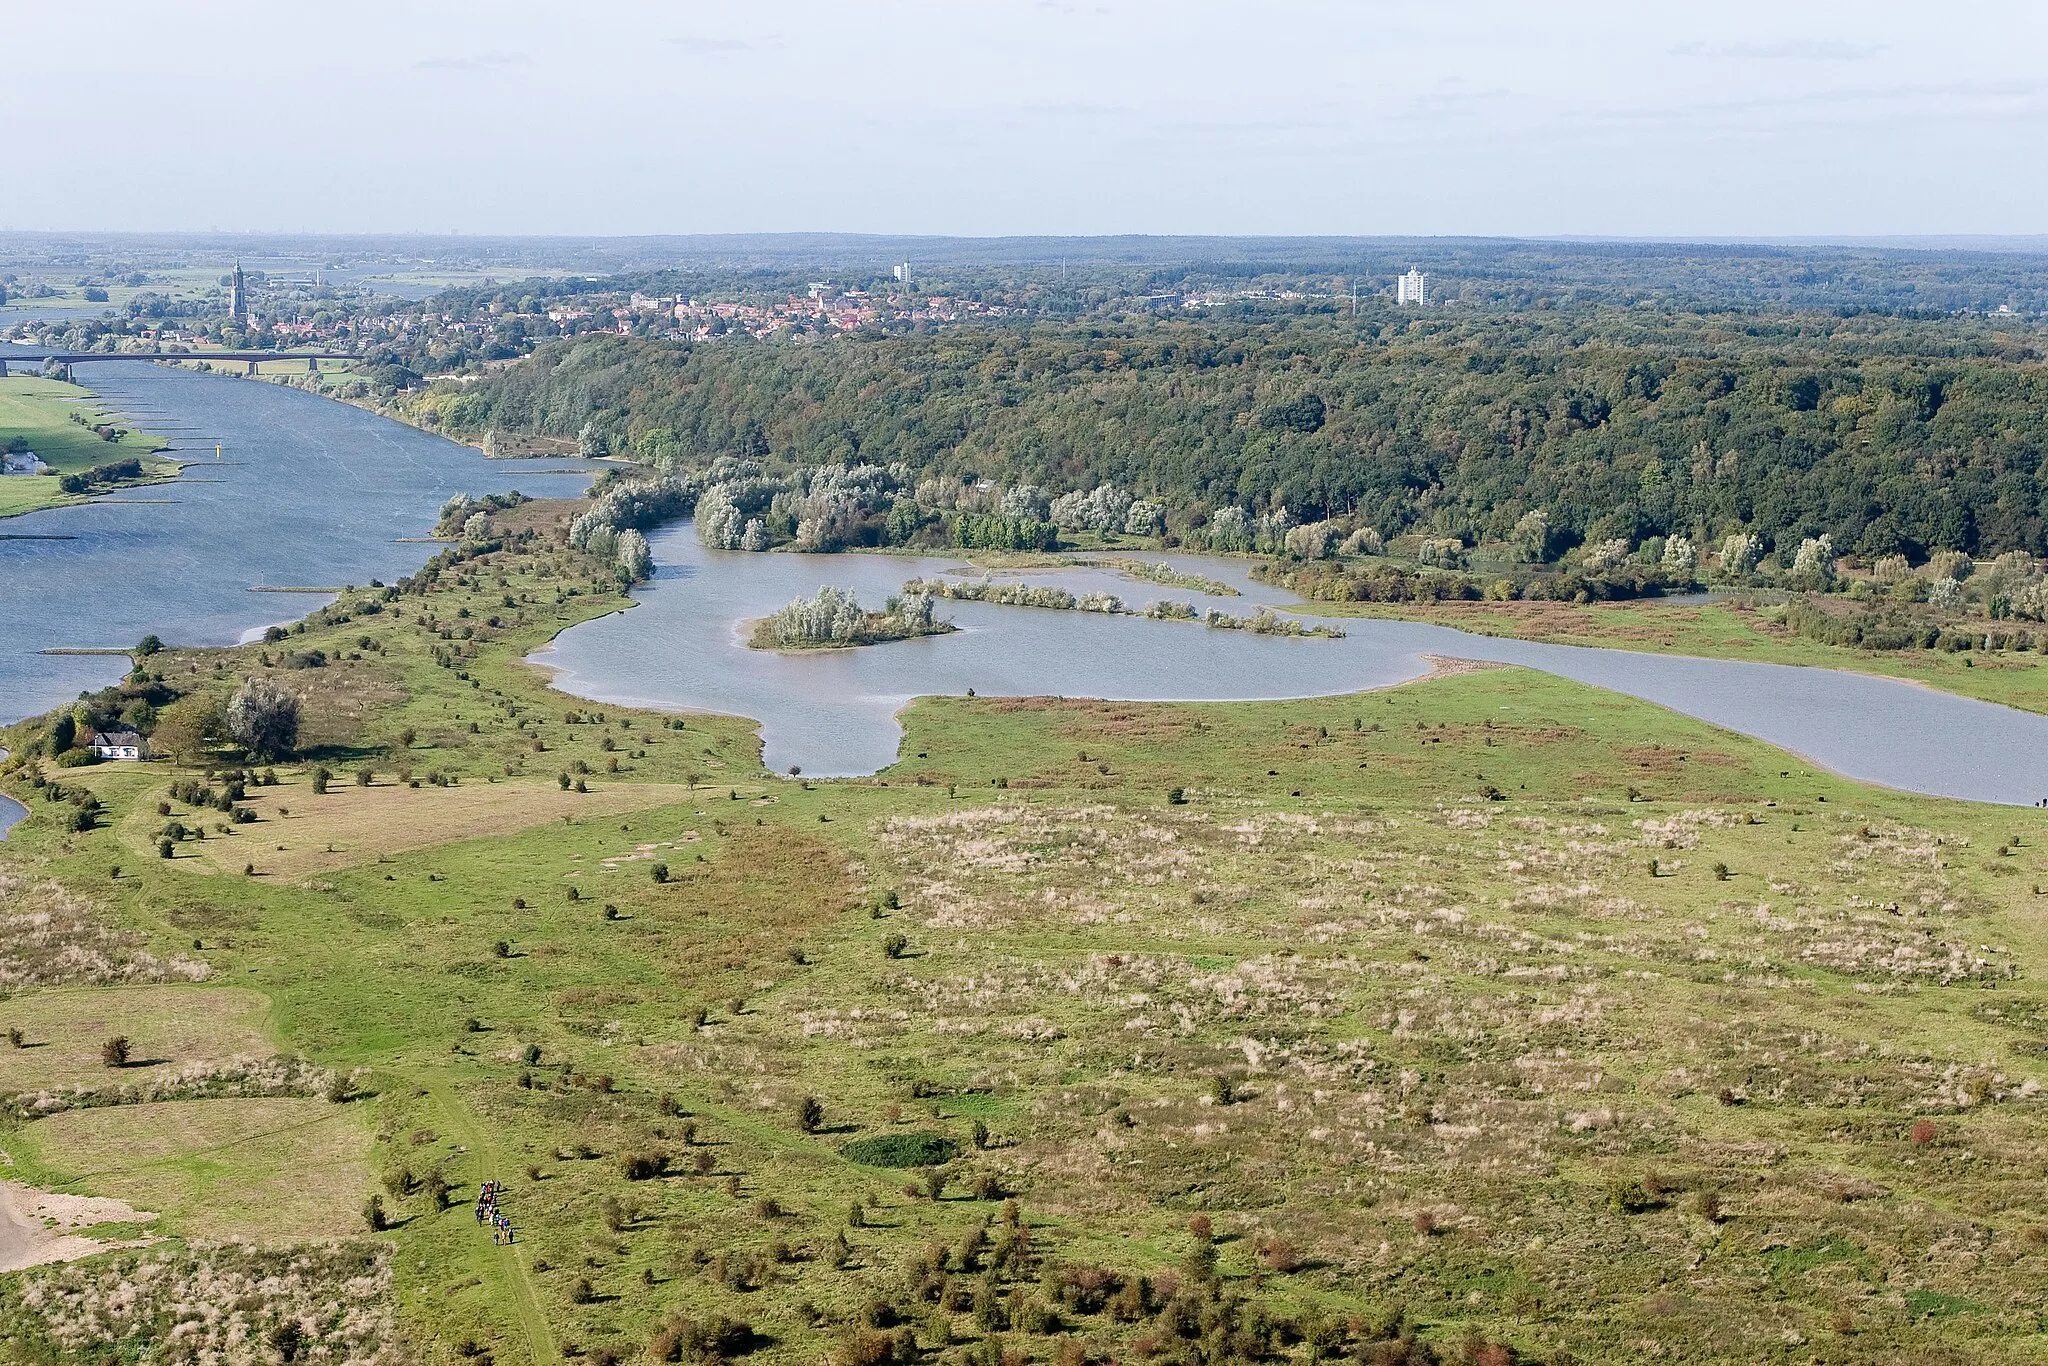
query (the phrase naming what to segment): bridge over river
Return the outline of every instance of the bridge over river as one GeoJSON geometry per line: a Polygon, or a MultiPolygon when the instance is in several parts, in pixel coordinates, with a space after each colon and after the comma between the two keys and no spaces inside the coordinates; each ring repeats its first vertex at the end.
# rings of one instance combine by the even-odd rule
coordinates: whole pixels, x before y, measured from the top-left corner
{"type": "Polygon", "coordinates": [[[260,362],[304,360],[309,371],[317,371],[321,359],[361,360],[358,353],[335,351],[266,351],[162,352],[158,351],[90,352],[42,351],[17,346],[0,353],[0,378],[8,375],[10,363],[41,366],[118,361],[169,361],[246,362],[249,374],[255,374],[260,362]]]}

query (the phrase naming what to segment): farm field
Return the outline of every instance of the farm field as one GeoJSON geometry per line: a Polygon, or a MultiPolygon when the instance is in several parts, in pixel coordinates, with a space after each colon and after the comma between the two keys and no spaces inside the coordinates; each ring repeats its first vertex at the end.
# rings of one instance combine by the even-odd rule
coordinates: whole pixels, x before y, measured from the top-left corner
{"type": "MultiPolygon", "coordinates": [[[[28,779],[40,722],[0,735],[20,755],[5,784],[36,813],[0,848],[3,1027],[20,1023],[27,1048],[0,1046],[1,1138],[17,1180],[161,1213],[153,1246],[0,1278],[0,1361],[92,1360],[63,1323],[121,1276],[186,1292],[244,1275],[257,1336],[327,1290],[437,1360],[1054,1361],[2034,1361],[2048,1306],[2048,1161],[2038,1144],[2048,1072],[2048,814],[1882,792],[1653,706],[1517,669],[1472,670],[1378,693],[1265,705],[924,698],[907,709],[901,761],[876,778],[822,783],[770,776],[745,721],[595,706],[554,693],[519,659],[559,629],[621,601],[558,536],[565,507],[531,504],[503,517],[503,548],[444,557],[407,592],[345,598],[283,642],[149,656],[142,666],[202,702],[260,674],[302,695],[302,754],[252,772],[235,820],[215,804],[236,761],[201,744],[180,762],[38,770],[102,803],[89,831],[28,779]],[[494,1179],[516,1240],[497,1243],[470,1203],[494,1179]],[[107,1067],[99,1050],[112,1032],[164,1065],[107,1067]],[[60,1086],[88,1093],[62,1109],[23,1109],[22,1094],[60,1086]]],[[[368,1361],[373,1349],[334,1318],[314,1346],[368,1361]]],[[[107,1341],[142,1341],[145,1312],[107,1309],[107,1341]]]]}

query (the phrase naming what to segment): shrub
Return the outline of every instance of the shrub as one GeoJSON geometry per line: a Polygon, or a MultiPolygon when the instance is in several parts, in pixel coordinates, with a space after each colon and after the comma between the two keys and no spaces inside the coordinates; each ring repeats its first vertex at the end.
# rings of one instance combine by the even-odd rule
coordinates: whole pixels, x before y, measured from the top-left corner
{"type": "Polygon", "coordinates": [[[852,1142],[841,1148],[842,1155],[859,1164],[876,1167],[901,1169],[938,1166],[953,1160],[961,1152],[958,1143],[944,1135],[928,1131],[914,1131],[905,1133],[881,1135],[852,1142]]]}
{"type": "Polygon", "coordinates": [[[908,949],[908,941],[906,936],[899,932],[888,935],[883,944],[883,951],[886,957],[893,959],[900,959],[908,949]]]}
{"type": "Polygon", "coordinates": [[[1268,1270],[1281,1274],[1289,1274],[1299,1269],[1302,1264],[1300,1252],[1293,1243],[1285,1239],[1274,1239],[1264,1243],[1259,1250],[1260,1259],[1268,1270]]]}
{"type": "Polygon", "coordinates": [[[366,1227],[372,1232],[381,1232],[388,1228],[388,1221],[381,1196],[373,1194],[367,1200],[363,1208],[363,1216],[366,1227]]]}
{"type": "Polygon", "coordinates": [[[1614,1182],[1608,1189],[1607,1202],[1611,1211],[1621,1214],[1638,1214],[1659,1208],[1664,1203],[1657,1194],[1651,1190],[1643,1180],[1614,1182]]]}
{"type": "Polygon", "coordinates": [[[719,1316],[698,1320],[678,1314],[670,1319],[654,1334],[648,1349],[649,1360],[659,1363],[695,1363],[705,1366],[747,1353],[754,1348],[756,1336],[750,1325],[719,1316]]]}
{"type": "Polygon", "coordinates": [[[621,1153],[619,1158],[622,1174],[629,1180],[639,1181],[657,1178],[666,1174],[669,1167],[669,1156],[657,1150],[629,1150],[621,1153]]]}
{"type": "Polygon", "coordinates": [[[333,776],[331,770],[322,765],[314,769],[311,776],[312,788],[315,794],[325,795],[333,776]]]}
{"type": "Polygon", "coordinates": [[[570,1287],[569,1298],[572,1304],[583,1305],[592,1303],[596,1297],[594,1288],[588,1277],[579,1277],[570,1287]]]}
{"type": "Polygon", "coordinates": [[[796,1119],[800,1129],[807,1133],[814,1133],[822,1126],[824,1117],[822,1105],[816,1097],[807,1095],[798,1103],[796,1119]]]}
{"type": "Polygon", "coordinates": [[[1930,1119],[1922,1118],[1915,1121],[1909,1129],[1909,1139],[1915,1147],[1923,1147],[1933,1142],[1938,1133],[1936,1127],[1930,1119]]]}
{"type": "Polygon", "coordinates": [[[664,884],[669,881],[670,871],[667,863],[657,862],[650,867],[650,875],[653,881],[658,884],[664,884]]]}
{"type": "Polygon", "coordinates": [[[130,1059],[131,1051],[130,1040],[125,1036],[115,1036],[104,1041],[101,1047],[101,1058],[104,1065],[111,1068],[125,1067],[130,1059]]]}

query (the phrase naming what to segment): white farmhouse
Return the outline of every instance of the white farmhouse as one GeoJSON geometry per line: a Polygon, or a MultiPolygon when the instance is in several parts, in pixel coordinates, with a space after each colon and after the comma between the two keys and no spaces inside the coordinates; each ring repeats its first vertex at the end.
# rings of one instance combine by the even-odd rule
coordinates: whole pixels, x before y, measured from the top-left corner
{"type": "Polygon", "coordinates": [[[131,730],[106,732],[96,732],[85,742],[102,760],[143,760],[146,756],[146,745],[142,736],[131,730]]]}

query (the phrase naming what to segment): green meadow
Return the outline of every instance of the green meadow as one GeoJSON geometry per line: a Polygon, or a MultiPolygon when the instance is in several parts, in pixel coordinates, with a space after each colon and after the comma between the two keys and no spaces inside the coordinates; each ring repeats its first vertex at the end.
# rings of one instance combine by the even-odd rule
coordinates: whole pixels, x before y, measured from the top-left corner
{"type": "Polygon", "coordinates": [[[484,1361],[1192,1362],[2035,1361],[2048,1320],[2048,1161],[2039,1142],[2048,1069],[2048,815],[1874,790],[1654,706],[1516,669],[1471,669],[1376,693],[1265,705],[927,697],[908,707],[899,762],[871,779],[815,782],[769,775],[745,720],[620,709],[556,694],[521,658],[565,627],[624,602],[561,534],[569,507],[539,502],[494,517],[495,550],[447,557],[407,592],[350,594],[281,641],[138,659],[193,706],[262,675],[302,697],[298,757],[250,768],[238,818],[198,797],[225,793],[238,757],[203,737],[153,765],[55,766],[41,720],[12,728],[5,786],[34,812],[0,848],[0,1031],[4,1175],[45,1191],[118,1198],[149,1218],[106,1234],[156,1242],[0,1278],[0,1362],[138,1360],[190,1312],[186,1342],[384,1361],[381,1322],[420,1359],[484,1361]],[[471,1205],[480,1182],[499,1180],[516,1239],[498,1243],[471,1205]]]}
{"type": "Polygon", "coordinates": [[[148,460],[162,443],[152,435],[119,427],[96,403],[90,392],[77,386],[22,373],[0,378],[0,447],[19,436],[56,474],[0,476],[0,518],[74,501],[58,487],[61,475],[137,457],[167,473],[172,467],[148,460]],[[110,443],[91,429],[93,425],[112,426],[123,433],[110,443]],[[73,413],[87,418],[85,426],[72,420],[73,413]]]}

